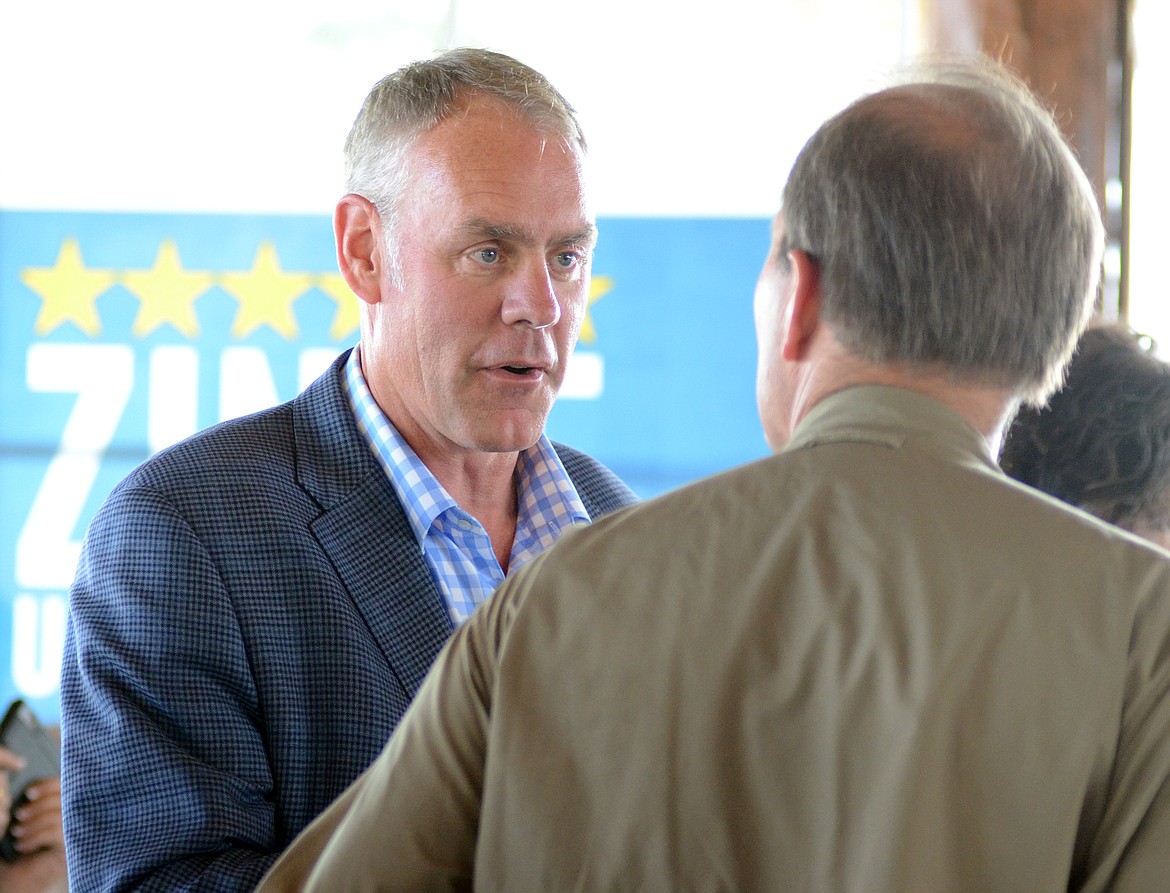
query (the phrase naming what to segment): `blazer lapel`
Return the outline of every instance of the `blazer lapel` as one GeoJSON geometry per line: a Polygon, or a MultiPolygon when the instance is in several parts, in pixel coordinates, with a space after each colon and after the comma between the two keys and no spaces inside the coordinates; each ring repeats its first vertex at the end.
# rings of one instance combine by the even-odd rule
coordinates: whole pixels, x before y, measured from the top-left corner
{"type": "Polygon", "coordinates": [[[372,475],[343,502],[321,516],[312,525],[313,532],[324,549],[371,632],[406,691],[412,698],[439,652],[454,629],[440,593],[423,558],[408,521],[390,485],[379,467],[376,476],[372,475]]]}
{"type": "Polygon", "coordinates": [[[314,534],[406,692],[412,697],[453,629],[444,601],[426,565],[395,492],[357,428],[341,380],[348,351],[340,356],[329,370],[293,401],[298,481],[322,506],[322,514],[310,525],[314,534]]]}

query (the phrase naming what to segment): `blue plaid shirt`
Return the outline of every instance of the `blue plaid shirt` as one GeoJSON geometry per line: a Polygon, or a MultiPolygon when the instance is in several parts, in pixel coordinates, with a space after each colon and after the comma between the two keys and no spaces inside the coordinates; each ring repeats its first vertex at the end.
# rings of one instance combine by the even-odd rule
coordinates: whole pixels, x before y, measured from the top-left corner
{"type": "MultiPolygon", "coordinates": [[[[461,508],[426,467],[374,401],[360,367],[359,350],[355,347],[346,365],[346,387],[358,426],[389,478],[405,510],[420,545],[425,560],[447,604],[452,620],[458,624],[505,579],[488,535],[480,522],[461,508]]],[[[520,454],[517,479],[518,507],[517,526],[509,561],[509,575],[549,547],[566,529],[590,520],[581,500],[549,440],[543,433],[537,443],[520,454]]]]}

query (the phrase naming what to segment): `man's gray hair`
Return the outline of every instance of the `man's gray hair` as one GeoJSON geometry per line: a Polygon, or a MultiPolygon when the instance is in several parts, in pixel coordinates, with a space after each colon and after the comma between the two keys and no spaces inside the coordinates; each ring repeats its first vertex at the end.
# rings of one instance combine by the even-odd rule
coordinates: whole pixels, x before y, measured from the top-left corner
{"type": "Polygon", "coordinates": [[[824,124],[800,152],[784,190],[782,263],[793,248],[807,252],[821,267],[822,314],[846,349],[868,362],[939,368],[957,379],[1012,389],[1026,403],[1041,404],[1059,384],[1078,337],[1091,315],[1099,281],[1105,234],[1093,190],[1051,116],[1021,82],[991,62],[933,62],[912,79],[860,99],[824,124]]]}
{"type": "Polygon", "coordinates": [[[490,95],[508,104],[525,120],[559,138],[584,155],[588,147],[573,108],[542,74],[507,55],[482,49],[455,48],[430,59],[411,63],[383,78],[371,89],[347,137],[344,153],[347,191],[368,198],[377,208],[382,219],[392,263],[397,254],[392,241],[399,201],[410,175],[405,157],[420,136],[463,107],[470,95],[478,93],[490,95]]]}

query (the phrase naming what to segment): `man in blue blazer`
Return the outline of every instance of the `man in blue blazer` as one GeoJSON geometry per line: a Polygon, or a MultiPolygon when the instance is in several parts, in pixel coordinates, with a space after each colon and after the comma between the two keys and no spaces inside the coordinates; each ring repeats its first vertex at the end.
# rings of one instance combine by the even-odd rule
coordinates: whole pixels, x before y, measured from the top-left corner
{"type": "Polygon", "coordinates": [[[347,188],[334,217],[340,269],[361,303],[361,341],[293,402],[210,429],[153,457],[115,488],[89,528],[71,597],[62,684],[64,814],[71,890],[250,890],[287,843],[377,756],[449,634],[503,579],[546,548],[564,531],[635,500],[629,489],[597,461],[549,440],[542,432],[585,313],[595,226],[583,183],[585,144],[571,107],[540,74],[506,56],[458,49],[398,71],[374,87],[346,142],[347,188]]]}

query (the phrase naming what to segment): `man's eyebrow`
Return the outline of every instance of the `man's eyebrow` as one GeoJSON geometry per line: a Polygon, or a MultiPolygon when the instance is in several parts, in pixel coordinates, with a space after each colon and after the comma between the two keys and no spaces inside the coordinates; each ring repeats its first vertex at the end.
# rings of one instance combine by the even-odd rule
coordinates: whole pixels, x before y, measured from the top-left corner
{"type": "Polygon", "coordinates": [[[577,244],[594,245],[597,240],[598,230],[594,224],[588,224],[585,228],[562,239],[560,244],[564,245],[577,244]]]}
{"type": "Polygon", "coordinates": [[[517,225],[496,223],[482,218],[475,218],[462,223],[459,228],[471,235],[492,239],[521,242],[534,242],[534,234],[528,229],[517,225]]]}
{"type": "MultiPolygon", "coordinates": [[[[511,224],[503,224],[477,218],[464,222],[459,228],[469,234],[489,239],[495,239],[523,244],[535,244],[537,240],[535,234],[528,228],[511,224]]],[[[559,245],[594,244],[597,238],[597,227],[593,224],[587,224],[584,228],[576,232],[568,234],[555,243],[559,245]]]]}

